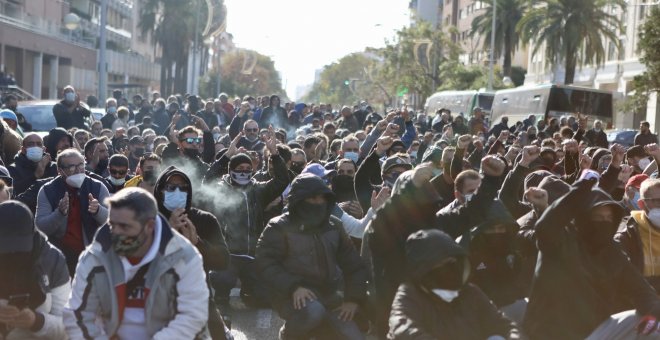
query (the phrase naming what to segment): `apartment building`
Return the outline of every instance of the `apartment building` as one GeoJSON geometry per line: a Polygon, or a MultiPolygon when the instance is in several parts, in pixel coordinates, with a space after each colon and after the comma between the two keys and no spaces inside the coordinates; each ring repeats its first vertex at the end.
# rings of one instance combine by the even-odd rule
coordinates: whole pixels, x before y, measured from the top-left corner
{"type": "MultiPolygon", "coordinates": [[[[98,52],[100,29],[101,0],[0,0],[0,70],[14,74],[19,86],[37,98],[56,98],[60,96],[62,88],[68,84],[74,85],[81,95],[98,94],[98,52]],[[75,28],[69,29],[64,25],[65,18],[71,19],[70,13],[75,14],[74,18],[78,18],[75,28]]],[[[142,35],[137,27],[139,16],[139,2],[128,0],[103,0],[108,2],[106,33],[107,38],[106,67],[108,74],[108,92],[106,98],[114,88],[119,88],[142,92],[157,88],[160,77],[160,68],[156,61],[157,52],[149,36],[142,35]]]]}

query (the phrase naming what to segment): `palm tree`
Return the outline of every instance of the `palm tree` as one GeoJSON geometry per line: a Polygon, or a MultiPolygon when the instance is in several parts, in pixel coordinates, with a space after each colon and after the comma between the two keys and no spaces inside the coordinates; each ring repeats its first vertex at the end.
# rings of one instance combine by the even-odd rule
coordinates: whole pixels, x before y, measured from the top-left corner
{"type": "Polygon", "coordinates": [[[605,42],[609,40],[620,50],[621,46],[617,33],[622,30],[622,21],[611,11],[617,7],[624,8],[625,2],[621,0],[537,0],[536,5],[525,14],[516,27],[524,43],[534,42],[533,55],[537,53],[545,43],[546,60],[554,66],[563,60],[566,72],[564,82],[570,85],[574,80],[576,66],[594,63],[598,66],[602,65],[606,58],[606,51],[605,42]]]}
{"type": "MultiPolygon", "coordinates": [[[[512,56],[518,46],[520,39],[516,27],[522,17],[526,7],[526,2],[519,0],[497,0],[495,40],[495,47],[494,52],[496,57],[503,56],[503,75],[511,77],[512,56]]],[[[470,36],[479,35],[484,38],[484,48],[490,48],[490,38],[492,30],[492,20],[493,18],[492,5],[488,5],[483,13],[473,19],[470,36]]]]}
{"type": "Polygon", "coordinates": [[[155,40],[162,50],[161,67],[161,93],[168,94],[176,92],[181,93],[185,92],[187,73],[187,66],[189,50],[194,38],[195,12],[196,7],[188,1],[174,0],[142,0],[141,5],[139,26],[143,34],[151,33],[155,40]]]}

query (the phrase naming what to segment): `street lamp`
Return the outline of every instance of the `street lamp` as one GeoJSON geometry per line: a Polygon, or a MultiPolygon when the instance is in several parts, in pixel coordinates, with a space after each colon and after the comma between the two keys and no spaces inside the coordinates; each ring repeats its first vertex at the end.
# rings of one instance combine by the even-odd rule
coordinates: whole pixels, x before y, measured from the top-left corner
{"type": "Polygon", "coordinates": [[[494,54],[495,46],[496,20],[496,12],[497,0],[493,0],[493,12],[492,23],[491,34],[489,66],[488,91],[493,89],[494,66],[494,64],[495,52],[494,54]]]}
{"type": "Polygon", "coordinates": [[[63,21],[65,27],[69,32],[69,39],[72,40],[72,32],[78,28],[79,26],[80,21],[80,17],[74,13],[71,12],[64,16],[63,21]]]}

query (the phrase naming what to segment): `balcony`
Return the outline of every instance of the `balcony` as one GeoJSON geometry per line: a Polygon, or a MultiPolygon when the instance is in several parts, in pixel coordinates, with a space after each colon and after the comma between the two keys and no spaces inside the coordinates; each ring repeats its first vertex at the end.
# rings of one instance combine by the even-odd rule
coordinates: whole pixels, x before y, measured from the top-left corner
{"type": "Polygon", "coordinates": [[[160,79],[160,65],[142,56],[135,53],[124,53],[108,50],[106,56],[107,57],[108,73],[112,74],[123,75],[125,74],[133,78],[150,79],[148,80],[160,79]]]}

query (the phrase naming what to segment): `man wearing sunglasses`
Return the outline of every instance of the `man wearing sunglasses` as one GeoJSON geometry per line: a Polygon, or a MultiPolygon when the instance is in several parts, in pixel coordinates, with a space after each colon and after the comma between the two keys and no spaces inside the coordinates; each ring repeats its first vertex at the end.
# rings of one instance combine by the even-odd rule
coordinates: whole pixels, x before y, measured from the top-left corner
{"type": "Polygon", "coordinates": [[[70,274],[74,274],[79,255],[92,241],[96,230],[105,223],[108,216],[108,212],[103,202],[109,195],[108,189],[103,183],[86,175],[84,158],[80,152],[74,149],[68,149],[61,152],[57,158],[58,176],[43,186],[38,195],[35,222],[36,226],[49,237],[50,241],[62,251],[66,259],[70,274]]]}
{"type": "Polygon", "coordinates": [[[114,194],[125,187],[126,182],[134,176],[129,175],[128,171],[129,167],[129,161],[127,157],[120,154],[116,154],[110,157],[109,162],[108,168],[109,176],[104,179],[109,183],[110,190],[110,194],[114,194]]]}
{"type": "MultiPolygon", "coordinates": [[[[202,160],[203,140],[202,131],[192,126],[187,126],[178,132],[177,137],[177,154],[172,160],[171,155],[166,156],[164,151],[163,158],[163,163],[168,166],[173,165],[181,169],[184,169],[191,179],[193,183],[193,188],[198,188],[201,183],[201,179],[208,170],[210,166],[202,160]]],[[[166,153],[170,147],[166,148],[166,153]]]]}
{"type": "Polygon", "coordinates": [[[250,112],[249,102],[246,101],[242,103],[238,112],[232,121],[229,127],[229,135],[231,139],[233,139],[242,132],[242,136],[237,145],[237,149],[242,147],[249,151],[257,151],[261,152],[265,146],[264,142],[259,139],[259,124],[254,120],[248,118],[248,112],[250,112]],[[243,127],[242,131],[239,131],[241,123],[243,127]]]}

